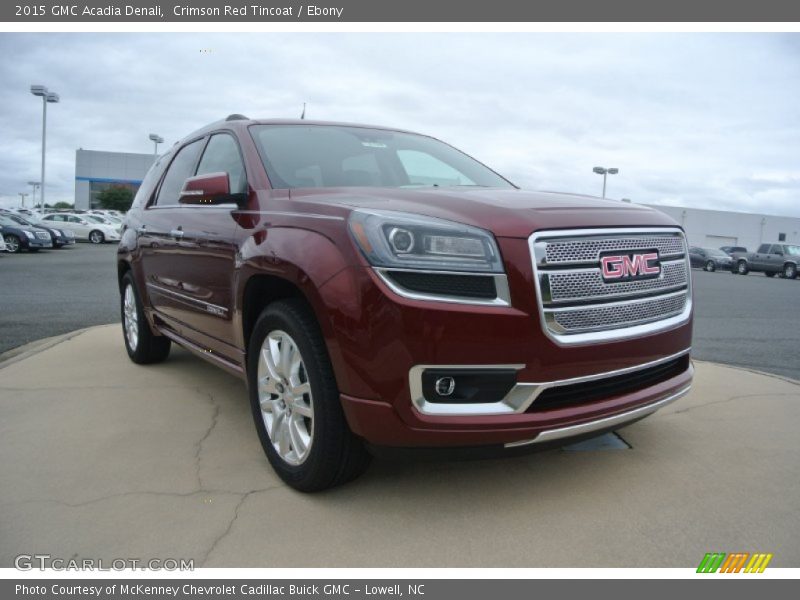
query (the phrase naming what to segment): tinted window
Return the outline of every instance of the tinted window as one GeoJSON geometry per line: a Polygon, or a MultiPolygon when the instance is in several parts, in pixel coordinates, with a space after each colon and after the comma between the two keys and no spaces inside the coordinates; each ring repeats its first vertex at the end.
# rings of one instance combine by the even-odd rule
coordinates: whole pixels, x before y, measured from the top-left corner
{"type": "Polygon", "coordinates": [[[202,140],[198,140],[180,149],[169,167],[159,190],[156,204],[160,206],[178,204],[179,196],[186,179],[192,176],[194,167],[199,153],[202,148],[202,140]]]}
{"type": "Polygon", "coordinates": [[[762,253],[764,254],[769,253],[770,245],[768,244],[763,244],[761,245],[760,245],[758,250],[757,253],[762,253]]]}
{"type": "Polygon", "coordinates": [[[220,172],[226,172],[229,176],[231,193],[245,193],[247,189],[245,171],[237,143],[232,136],[225,134],[219,134],[212,136],[199,164],[197,171],[197,175],[220,172]]]}
{"type": "Polygon", "coordinates": [[[311,187],[372,186],[383,187],[453,186],[512,187],[507,181],[483,165],[454,148],[432,138],[414,134],[357,127],[310,125],[261,125],[250,128],[273,187],[281,189],[311,187]]]}

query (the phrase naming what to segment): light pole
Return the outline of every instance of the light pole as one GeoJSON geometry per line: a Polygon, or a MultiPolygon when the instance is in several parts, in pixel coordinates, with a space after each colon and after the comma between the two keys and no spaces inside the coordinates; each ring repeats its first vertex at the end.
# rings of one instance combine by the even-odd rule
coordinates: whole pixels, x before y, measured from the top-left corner
{"type": "Polygon", "coordinates": [[[33,95],[42,97],[43,105],[42,145],[41,176],[40,208],[44,209],[45,191],[45,163],[46,141],[46,125],[47,103],[58,103],[60,99],[58,93],[50,92],[45,86],[39,85],[32,85],[30,90],[33,95]]]}
{"type": "Polygon", "coordinates": [[[149,135],[149,139],[154,142],[154,157],[158,157],[157,150],[158,144],[163,143],[164,141],[163,137],[162,137],[157,134],[152,133],[149,135]]]}
{"type": "Polygon", "coordinates": [[[606,180],[608,174],[614,175],[619,172],[619,168],[614,168],[594,167],[592,172],[603,175],[603,189],[602,198],[606,198],[606,180]]]}
{"type": "Polygon", "coordinates": [[[21,198],[21,205],[24,209],[25,205],[25,198],[30,194],[20,192],[19,194],[21,198]]]}
{"type": "Polygon", "coordinates": [[[32,186],[32,206],[36,207],[36,191],[40,186],[40,182],[32,181],[28,181],[28,185],[32,186]]]}

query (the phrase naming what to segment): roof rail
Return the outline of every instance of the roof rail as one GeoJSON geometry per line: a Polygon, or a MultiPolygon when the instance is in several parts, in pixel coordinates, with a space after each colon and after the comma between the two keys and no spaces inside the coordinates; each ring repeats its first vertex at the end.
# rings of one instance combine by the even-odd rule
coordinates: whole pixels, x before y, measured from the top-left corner
{"type": "Polygon", "coordinates": [[[244,115],[236,113],[230,115],[224,120],[227,121],[248,120],[250,119],[244,115]]]}

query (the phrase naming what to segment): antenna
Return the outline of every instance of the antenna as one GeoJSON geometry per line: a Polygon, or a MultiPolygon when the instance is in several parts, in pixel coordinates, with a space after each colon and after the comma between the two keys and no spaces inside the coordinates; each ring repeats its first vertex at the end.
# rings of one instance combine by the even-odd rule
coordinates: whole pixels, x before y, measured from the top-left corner
{"type": "Polygon", "coordinates": [[[303,109],[301,114],[300,119],[303,120],[305,119],[306,108],[306,104],[304,101],[303,105],[303,109]]]}

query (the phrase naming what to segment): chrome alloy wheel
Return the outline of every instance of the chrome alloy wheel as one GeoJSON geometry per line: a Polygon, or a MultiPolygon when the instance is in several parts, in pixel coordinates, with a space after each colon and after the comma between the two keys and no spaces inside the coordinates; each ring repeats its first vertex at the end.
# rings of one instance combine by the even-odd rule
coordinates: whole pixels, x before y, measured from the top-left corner
{"type": "Polygon", "coordinates": [[[135,295],[131,285],[127,285],[125,288],[123,303],[124,323],[125,334],[131,351],[135,351],[137,348],[139,334],[138,333],[138,314],[135,295]]]}
{"type": "Polygon", "coordinates": [[[314,417],[313,400],[309,381],[301,353],[295,341],[285,331],[275,330],[268,334],[260,350],[257,374],[258,396],[265,428],[274,449],[287,464],[295,466],[302,464],[308,457],[313,442],[314,428],[314,417]]]}

